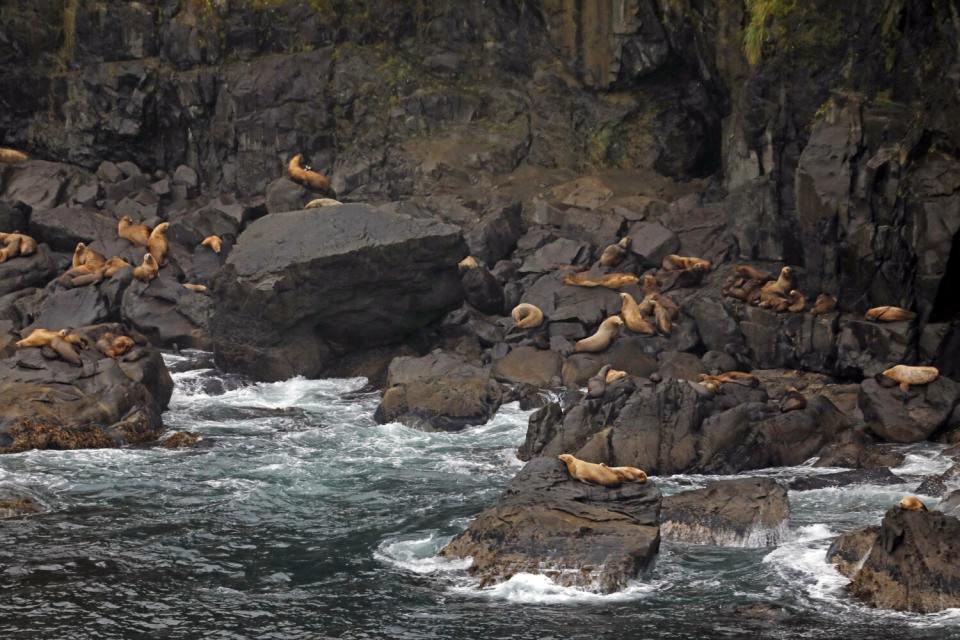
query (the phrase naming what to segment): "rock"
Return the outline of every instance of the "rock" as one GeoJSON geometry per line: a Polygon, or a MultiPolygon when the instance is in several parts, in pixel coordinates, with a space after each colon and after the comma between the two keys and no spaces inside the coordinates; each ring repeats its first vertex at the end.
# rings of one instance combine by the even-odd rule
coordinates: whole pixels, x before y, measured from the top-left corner
{"type": "Polygon", "coordinates": [[[31,214],[30,231],[38,241],[46,242],[54,250],[71,254],[79,241],[89,244],[99,239],[115,238],[117,234],[117,220],[94,209],[85,207],[62,206],[49,209],[40,209],[31,214]]]}
{"type": "Polygon", "coordinates": [[[940,510],[947,515],[951,515],[955,517],[960,516],[960,490],[955,490],[945,496],[939,505],[940,510]]]}
{"type": "Polygon", "coordinates": [[[659,268],[663,259],[666,255],[676,253],[680,246],[677,236],[670,230],[658,223],[652,222],[639,222],[634,225],[628,235],[631,239],[630,250],[646,265],[659,268]]]}
{"type": "Polygon", "coordinates": [[[28,229],[28,224],[30,213],[30,208],[24,205],[16,206],[12,206],[0,201],[0,232],[13,232],[22,231],[28,229]]]}
{"type": "Polygon", "coordinates": [[[896,387],[886,389],[873,378],[865,379],[861,385],[858,402],[869,430],[884,442],[913,443],[925,440],[945,424],[960,399],[960,385],[944,376],[927,385],[912,387],[906,395],[896,387]]]}
{"type": "Polygon", "coordinates": [[[329,366],[335,349],[342,353],[398,343],[460,304],[463,294],[456,265],[467,253],[459,229],[432,220],[416,219],[354,204],[335,207],[270,215],[255,221],[244,231],[213,284],[214,304],[210,327],[217,361],[223,369],[246,373],[258,379],[277,380],[296,375],[318,376],[329,366]]]}
{"type": "Polygon", "coordinates": [[[211,297],[206,293],[191,291],[165,273],[149,283],[135,281],[123,292],[121,313],[124,320],[151,339],[151,343],[169,348],[175,345],[180,348],[209,349],[211,345],[209,322],[214,303],[211,297]]]}
{"type": "Polygon", "coordinates": [[[495,362],[493,369],[493,376],[497,379],[504,382],[529,384],[541,388],[554,387],[559,380],[561,365],[561,358],[556,352],[537,349],[532,347],[521,346],[514,349],[505,357],[495,362]]]}
{"type": "Polygon", "coordinates": [[[57,274],[57,266],[46,244],[40,244],[36,252],[29,256],[20,256],[0,263],[0,296],[32,287],[41,287],[57,274]]]}
{"type": "Polygon", "coordinates": [[[555,271],[559,267],[574,264],[579,264],[589,252],[589,247],[584,243],[565,238],[561,238],[546,244],[535,251],[532,255],[525,259],[520,269],[520,273],[542,273],[555,271]]]}
{"type": "MultiPolygon", "coordinates": [[[[853,576],[849,588],[851,594],[874,607],[922,613],[932,613],[948,608],[960,607],[960,568],[955,560],[960,554],[960,520],[936,511],[918,512],[892,507],[885,515],[876,536],[876,541],[869,549],[860,567],[853,576]]],[[[857,549],[867,546],[861,543],[857,549]]]]}
{"type": "Polygon", "coordinates": [[[861,318],[846,318],[840,320],[840,331],[837,341],[837,367],[841,374],[849,377],[874,376],[896,363],[913,361],[916,343],[916,326],[911,322],[879,323],[866,321],[861,318]]]}
{"type": "Polygon", "coordinates": [[[873,438],[864,435],[849,442],[840,442],[826,446],[819,454],[819,458],[814,466],[819,467],[845,467],[859,469],[877,469],[900,466],[905,461],[905,455],[886,446],[869,444],[873,438]]]}
{"type": "Polygon", "coordinates": [[[95,200],[97,179],[93,175],[81,168],[65,164],[37,160],[33,160],[24,164],[15,166],[5,184],[5,188],[0,195],[10,202],[20,201],[37,211],[56,207],[62,204],[91,204],[95,200]],[[93,186],[93,198],[88,197],[93,186]],[[86,194],[78,199],[78,193],[86,194]]]}
{"type": "Polygon", "coordinates": [[[828,562],[832,563],[839,572],[845,576],[852,578],[858,570],[861,563],[877,542],[881,527],[872,526],[864,529],[845,533],[837,537],[828,549],[826,556],[828,562]]]}
{"type": "Polygon", "coordinates": [[[954,490],[960,489],[960,464],[955,464],[941,474],[925,479],[917,488],[915,492],[922,495],[941,497],[954,490]]]}
{"type": "Polygon", "coordinates": [[[458,431],[469,425],[482,424],[491,418],[500,405],[502,395],[499,385],[491,378],[489,370],[473,365],[458,357],[437,351],[421,358],[403,357],[393,359],[388,369],[385,393],[375,415],[378,423],[397,421],[407,425],[432,431],[458,431]]]}
{"type": "MultiPolygon", "coordinates": [[[[170,400],[173,383],[158,351],[146,346],[136,346],[120,359],[107,358],[94,349],[77,349],[83,364],[79,367],[58,359],[47,359],[40,348],[23,348],[0,363],[0,451],[17,452],[32,449],[65,449],[109,447],[155,440],[164,428],[160,416],[170,400]]],[[[125,332],[122,326],[109,324],[80,328],[76,331],[86,337],[91,346],[104,331],[125,332]]]]}
{"type": "Polygon", "coordinates": [[[480,219],[465,229],[464,236],[469,248],[470,254],[475,256],[486,264],[491,265],[504,258],[508,257],[515,246],[522,230],[521,215],[522,206],[516,202],[504,203],[495,201],[490,203],[486,211],[481,215],[480,219]]]}
{"type": "Polygon", "coordinates": [[[572,355],[564,362],[562,371],[563,385],[584,386],[589,379],[605,364],[609,364],[615,369],[625,371],[632,376],[647,377],[659,369],[656,360],[644,351],[645,344],[648,338],[629,336],[621,336],[615,340],[607,350],[599,354],[581,353],[572,355]]]}
{"type": "Polygon", "coordinates": [[[266,210],[271,214],[302,210],[305,205],[312,199],[312,193],[305,187],[285,177],[274,180],[268,185],[266,191],[266,210]]]}
{"type": "Polygon", "coordinates": [[[771,478],[738,478],[713,482],[703,489],[682,492],[664,498],[661,515],[661,533],[664,539],[697,544],[744,547],[759,547],[776,546],[785,539],[789,514],[789,503],[786,490],[771,478]]]}
{"type": "Polygon", "coordinates": [[[504,311],[504,294],[503,289],[497,280],[486,267],[482,266],[464,271],[461,280],[467,302],[482,312],[493,315],[501,315],[504,311]]]}
{"type": "Polygon", "coordinates": [[[440,552],[447,558],[473,558],[469,572],[485,585],[503,582],[518,573],[526,572],[546,575],[558,584],[609,593],[619,590],[651,565],[659,549],[660,536],[658,526],[661,496],[654,482],[626,483],[614,489],[584,484],[569,477],[565,465],[555,458],[538,458],[528,463],[513,480],[495,505],[475,518],[466,531],[455,538],[440,552]]]}
{"type": "Polygon", "coordinates": [[[879,469],[857,469],[829,474],[800,477],[790,482],[789,489],[795,491],[803,491],[827,488],[847,486],[853,484],[888,485],[905,483],[904,479],[894,474],[887,468],[879,469]]]}
{"type": "Polygon", "coordinates": [[[660,354],[660,366],[659,371],[663,379],[672,378],[697,381],[699,374],[706,373],[706,368],[700,358],[693,354],[673,351],[660,354]]]}
{"type": "Polygon", "coordinates": [[[0,496],[0,519],[14,518],[36,514],[41,512],[45,509],[35,500],[28,496],[10,494],[5,490],[0,496]]]}

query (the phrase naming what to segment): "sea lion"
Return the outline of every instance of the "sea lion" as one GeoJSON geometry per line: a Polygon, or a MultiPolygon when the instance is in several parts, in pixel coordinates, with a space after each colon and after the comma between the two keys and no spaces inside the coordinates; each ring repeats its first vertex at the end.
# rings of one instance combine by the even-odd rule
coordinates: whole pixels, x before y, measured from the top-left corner
{"type": "Polygon", "coordinates": [[[612,316],[605,319],[593,335],[578,341],[575,345],[574,352],[590,352],[595,353],[604,351],[608,347],[619,332],[620,327],[624,324],[622,319],[618,316],[612,316]]]}
{"type": "Polygon", "coordinates": [[[15,346],[19,348],[30,347],[41,347],[47,345],[53,337],[65,337],[69,331],[65,329],[56,331],[40,328],[36,328],[26,337],[16,342],[15,346]]]}
{"type": "Polygon", "coordinates": [[[647,296],[653,293],[660,293],[660,285],[656,277],[650,274],[644,274],[640,280],[640,285],[642,293],[647,296]]]}
{"type": "Polygon", "coordinates": [[[619,380],[623,379],[627,377],[627,372],[610,368],[607,371],[605,375],[605,384],[610,385],[614,383],[619,380]]]}
{"type": "Polygon", "coordinates": [[[612,267],[618,265],[623,259],[631,243],[632,240],[628,235],[615,244],[608,245],[603,251],[600,258],[600,265],[606,267],[612,267]]]}
{"type": "Polygon", "coordinates": [[[320,208],[329,206],[342,205],[343,203],[335,199],[329,198],[317,198],[319,199],[314,199],[307,203],[304,209],[320,208]]]}
{"type": "Polygon", "coordinates": [[[150,229],[147,225],[135,224],[129,216],[122,216],[118,222],[118,236],[126,240],[136,247],[147,247],[151,233],[150,229]]]}
{"type": "Polygon", "coordinates": [[[210,235],[203,240],[200,244],[202,246],[210,248],[213,252],[218,254],[221,252],[222,244],[222,240],[219,236],[215,235],[210,235]]]}
{"type": "Polygon", "coordinates": [[[588,380],[587,387],[587,394],[588,398],[598,398],[603,396],[606,388],[606,379],[608,372],[612,369],[611,365],[604,365],[597,373],[588,380]]]}
{"type": "Polygon", "coordinates": [[[626,466],[614,467],[609,467],[601,462],[599,465],[617,474],[625,482],[636,482],[643,483],[647,481],[647,474],[639,468],[626,466]]]}
{"type": "Polygon", "coordinates": [[[67,329],[56,331],[41,329],[36,329],[26,338],[15,343],[18,348],[33,347],[43,347],[48,346],[64,360],[75,365],[82,365],[82,361],[73,346],[73,338],[67,329]]]}
{"type": "Polygon", "coordinates": [[[531,329],[539,327],[543,322],[544,318],[544,314],[539,308],[532,304],[526,303],[520,303],[511,311],[511,316],[517,328],[524,329],[531,329]]]}
{"type": "Polygon", "coordinates": [[[581,273],[566,275],[563,279],[563,283],[567,285],[585,287],[603,287],[611,289],[619,289],[637,283],[640,279],[633,274],[623,273],[612,273],[594,277],[581,273]]]}
{"type": "Polygon", "coordinates": [[[882,375],[898,383],[902,391],[907,392],[911,385],[924,385],[935,381],[939,376],[939,371],[936,367],[928,366],[910,366],[901,364],[888,369],[882,372],[882,375]]]}
{"type": "Polygon", "coordinates": [[[707,272],[712,268],[712,262],[707,260],[694,257],[688,257],[671,254],[664,257],[662,261],[661,266],[664,271],[675,271],[697,269],[707,272]]]}
{"type": "Polygon", "coordinates": [[[909,321],[916,318],[917,314],[902,308],[894,306],[880,306],[868,310],[865,314],[865,319],[869,321],[880,322],[888,322],[909,321]]]}
{"type": "Polygon", "coordinates": [[[655,335],[655,329],[653,325],[644,318],[639,306],[635,300],[629,293],[621,292],[619,295],[622,301],[621,314],[625,324],[630,331],[644,335],[655,335]]]}
{"type": "Polygon", "coordinates": [[[133,269],[133,277],[144,282],[148,283],[158,276],[159,267],[155,258],[150,253],[146,253],[143,257],[142,263],[133,269]]]}
{"type": "Polygon", "coordinates": [[[720,390],[720,383],[715,380],[711,380],[707,379],[697,383],[691,383],[698,392],[702,389],[702,393],[699,395],[703,395],[710,397],[717,395],[720,390]]]}
{"type": "Polygon", "coordinates": [[[468,256],[462,260],[458,263],[458,267],[461,272],[464,272],[471,269],[479,268],[480,264],[476,257],[472,256],[468,256]]]}
{"type": "Polygon", "coordinates": [[[742,386],[755,387],[759,386],[759,379],[752,374],[738,371],[730,371],[716,375],[700,374],[698,378],[701,382],[713,381],[718,384],[729,383],[737,384],[742,386]]]}
{"type": "Polygon", "coordinates": [[[4,234],[1,240],[3,247],[0,251],[0,264],[20,255],[20,251],[21,239],[14,234],[4,234]]]}
{"type": "Polygon", "coordinates": [[[103,268],[105,278],[106,277],[112,277],[119,271],[125,267],[132,266],[127,261],[119,257],[115,256],[107,260],[103,268]]]}
{"type": "Polygon", "coordinates": [[[679,305],[666,295],[658,293],[651,293],[646,297],[654,303],[659,304],[664,307],[669,314],[671,320],[675,320],[679,317],[680,309],[679,305]]]}
{"type": "Polygon", "coordinates": [[[763,282],[773,280],[773,275],[768,272],[758,269],[750,265],[742,264],[733,267],[731,273],[737,277],[743,278],[749,280],[757,280],[763,282]]]}
{"type": "Polygon", "coordinates": [[[106,265],[106,258],[98,252],[86,246],[83,242],[79,242],[76,246],[72,260],[72,268],[85,267],[88,272],[106,265]]]}
{"type": "Polygon", "coordinates": [[[136,345],[133,339],[124,335],[117,336],[111,332],[105,332],[97,341],[95,346],[102,354],[110,358],[117,358],[123,356],[136,345]]]}
{"type": "Polygon", "coordinates": [[[788,303],[786,310],[792,313],[800,313],[804,311],[806,306],[806,298],[796,289],[790,291],[789,296],[787,301],[788,303]]]}
{"type": "Polygon", "coordinates": [[[5,148],[0,148],[0,163],[9,164],[19,164],[25,162],[29,159],[28,155],[15,149],[5,148]]]}
{"type": "Polygon", "coordinates": [[[204,285],[200,284],[187,283],[183,283],[182,286],[187,289],[196,292],[200,293],[204,293],[208,291],[208,287],[204,285]]]}
{"type": "Polygon", "coordinates": [[[918,498],[914,496],[906,496],[899,501],[898,506],[903,510],[924,512],[928,510],[925,504],[918,498]]]}
{"type": "Polygon", "coordinates": [[[801,410],[805,408],[807,404],[805,397],[794,387],[788,387],[785,393],[781,399],[779,407],[781,412],[787,412],[797,410],[801,410]]]}
{"type": "Polygon", "coordinates": [[[608,487],[615,487],[619,486],[623,483],[623,479],[620,475],[603,465],[588,462],[578,459],[572,455],[568,454],[562,454],[557,457],[565,463],[569,474],[574,479],[584,483],[598,485],[608,487]]]}
{"type": "Polygon", "coordinates": [[[330,190],[330,181],[326,176],[314,171],[309,167],[302,167],[302,154],[297,153],[288,163],[288,176],[294,181],[317,191],[325,192],[330,190]]]}
{"type": "Polygon", "coordinates": [[[811,310],[811,314],[816,315],[821,315],[831,313],[837,308],[837,299],[829,294],[821,293],[817,297],[813,307],[811,310]]]}
{"type": "Polygon", "coordinates": [[[653,301],[654,315],[658,330],[664,335],[669,335],[672,331],[672,321],[670,313],[663,304],[656,300],[653,301]]]}
{"type": "Polygon", "coordinates": [[[163,222],[155,227],[150,234],[147,247],[149,252],[153,257],[158,267],[164,265],[169,249],[169,243],[165,235],[169,226],[169,222],[163,222]]]}
{"type": "Polygon", "coordinates": [[[796,281],[792,270],[788,265],[781,269],[778,280],[765,283],[760,290],[760,306],[769,308],[779,306],[783,301],[787,300],[790,291],[796,289],[796,281]]]}

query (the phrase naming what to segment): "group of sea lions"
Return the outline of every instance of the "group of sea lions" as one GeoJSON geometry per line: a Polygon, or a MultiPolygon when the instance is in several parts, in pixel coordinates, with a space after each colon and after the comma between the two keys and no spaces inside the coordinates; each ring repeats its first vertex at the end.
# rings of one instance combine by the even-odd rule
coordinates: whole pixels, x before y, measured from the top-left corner
{"type": "MultiPolygon", "coordinates": [[[[89,347],[89,342],[85,337],[68,329],[55,331],[42,328],[36,328],[27,337],[15,342],[17,348],[41,348],[48,347],[58,356],[65,361],[78,366],[83,364],[76,348],[85,349],[89,347]]],[[[115,359],[124,356],[136,345],[136,341],[131,337],[123,334],[118,335],[111,332],[105,332],[95,341],[95,348],[106,357],[115,359]]]]}
{"type": "Polygon", "coordinates": [[[20,233],[0,233],[0,264],[18,256],[27,256],[35,254],[38,247],[37,242],[30,236],[20,233]]]}

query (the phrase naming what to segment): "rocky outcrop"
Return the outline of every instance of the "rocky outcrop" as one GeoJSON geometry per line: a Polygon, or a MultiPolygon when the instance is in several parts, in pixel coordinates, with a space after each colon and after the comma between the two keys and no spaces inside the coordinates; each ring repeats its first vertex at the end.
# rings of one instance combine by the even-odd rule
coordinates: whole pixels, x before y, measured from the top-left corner
{"type": "Polygon", "coordinates": [[[465,532],[453,539],[440,553],[447,558],[473,558],[469,572],[484,585],[499,583],[520,572],[545,574],[558,584],[607,593],[621,589],[651,565],[659,549],[660,537],[658,525],[661,498],[659,490],[653,482],[624,484],[614,489],[582,483],[571,478],[562,462],[554,458],[540,458],[529,462],[511,482],[496,504],[476,517],[465,532]]]}
{"type": "Polygon", "coordinates": [[[867,379],[860,386],[859,405],[869,430],[880,439],[887,442],[911,443],[925,440],[942,427],[946,427],[954,409],[960,401],[960,384],[942,376],[930,384],[911,388],[909,392],[903,392],[897,387],[886,388],[874,379],[867,379]]]}
{"type": "Polygon", "coordinates": [[[661,515],[661,533],[664,539],[697,544],[743,547],[762,547],[779,545],[785,538],[789,513],[789,503],[786,489],[774,480],[767,478],[739,478],[713,482],[703,489],[682,492],[664,498],[661,515]]]}
{"type": "Polygon", "coordinates": [[[467,253],[460,230],[433,220],[407,217],[362,205],[345,205],[267,216],[252,223],[241,236],[215,281],[211,326],[218,365],[227,370],[242,372],[259,379],[275,380],[297,375],[318,376],[331,369],[338,354],[402,342],[416,331],[437,320],[461,301],[463,294],[456,265],[467,253]]]}
{"type": "Polygon", "coordinates": [[[887,468],[876,468],[874,469],[857,469],[829,474],[800,477],[790,481],[789,488],[793,491],[803,491],[846,486],[852,484],[888,485],[905,483],[904,479],[894,474],[887,468]]]}

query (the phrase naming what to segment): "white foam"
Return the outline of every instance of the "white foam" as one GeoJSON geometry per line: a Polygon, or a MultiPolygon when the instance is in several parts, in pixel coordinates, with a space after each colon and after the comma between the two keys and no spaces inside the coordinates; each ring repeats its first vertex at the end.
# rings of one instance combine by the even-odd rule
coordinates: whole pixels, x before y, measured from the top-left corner
{"type": "Polygon", "coordinates": [[[473,586],[457,586],[450,588],[455,592],[518,603],[535,604],[605,604],[637,600],[656,591],[657,587],[654,583],[631,582],[625,590],[607,594],[601,594],[578,588],[559,585],[544,574],[517,573],[506,581],[490,587],[480,588],[473,586]]]}
{"type": "Polygon", "coordinates": [[[472,563],[472,559],[448,559],[436,555],[439,550],[448,543],[452,536],[441,537],[434,534],[421,538],[386,541],[382,542],[372,556],[376,559],[407,571],[421,575],[460,571],[467,570],[472,563]]]}

